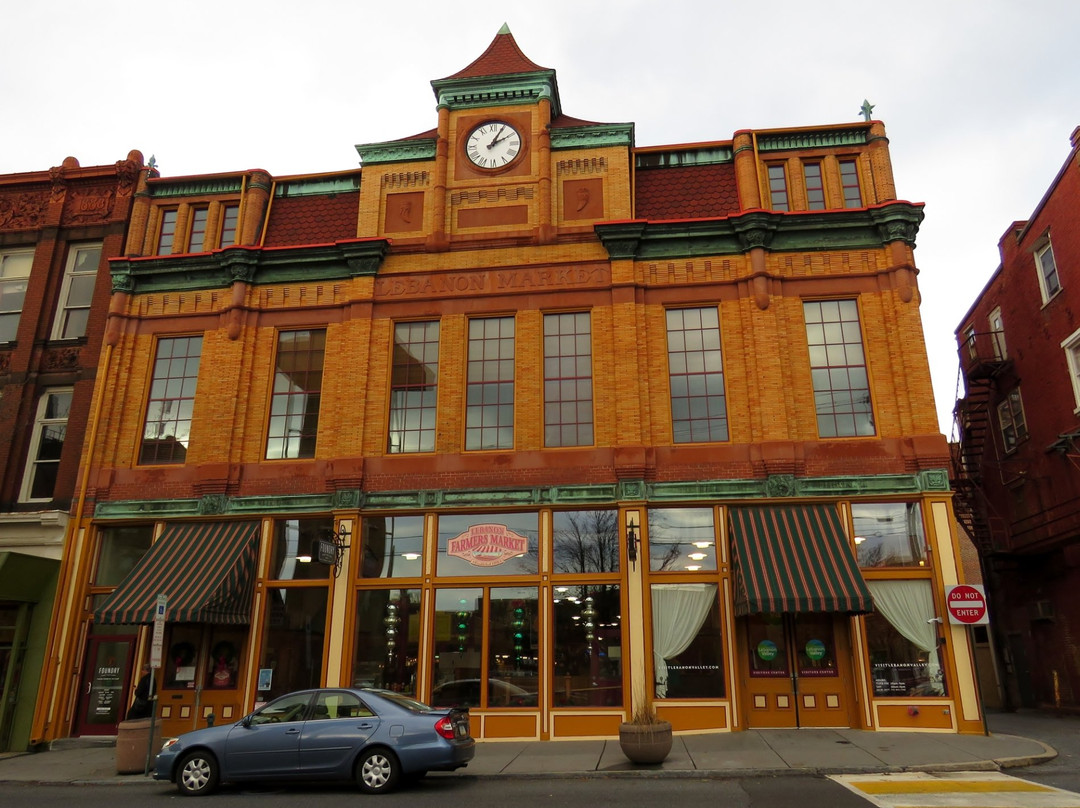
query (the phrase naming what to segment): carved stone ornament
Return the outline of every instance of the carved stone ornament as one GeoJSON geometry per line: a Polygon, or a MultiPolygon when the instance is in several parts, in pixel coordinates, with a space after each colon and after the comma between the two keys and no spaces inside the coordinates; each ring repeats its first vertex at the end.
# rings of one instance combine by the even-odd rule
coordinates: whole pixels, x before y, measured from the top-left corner
{"type": "Polygon", "coordinates": [[[789,497],[794,496],[797,492],[797,487],[795,475],[770,475],[766,481],[766,495],[770,497],[789,497]]]}
{"type": "Polygon", "coordinates": [[[0,229],[30,229],[39,227],[43,221],[48,201],[44,193],[27,193],[7,194],[0,196],[0,229]]]}
{"type": "Polygon", "coordinates": [[[225,513],[228,502],[228,497],[224,494],[216,493],[214,494],[205,494],[200,498],[198,506],[198,511],[200,515],[217,515],[225,513]]]}
{"type": "Polygon", "coordinates": [[[135,286],[134,277],[130,271],[118,272],[114,270],[111,275],[111,291],[114,293],[119,292],[134,293],[135,286]]]}
{"type": "Polygon", "coordinates": [[[77,370],[79,363],[79,358],[80,352],[78,348],[72,347],[65,347],[58,349],[51,349],[44,352],[42,359],[42,367],[47,371],[62,371],[77,370]]]}

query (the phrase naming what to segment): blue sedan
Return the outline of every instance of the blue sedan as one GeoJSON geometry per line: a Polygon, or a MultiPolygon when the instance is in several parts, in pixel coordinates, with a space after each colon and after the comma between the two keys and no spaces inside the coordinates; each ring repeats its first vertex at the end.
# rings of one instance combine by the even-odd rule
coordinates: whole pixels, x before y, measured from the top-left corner
{"type": "Polygon", "coordinates": [[[362,688],[328,688],[300,691],[277,698],[236,723],[197,730],[167,741],[156,759],[155,779],[174,782],[182,795],[203,795],[211,792],[222,782],[282,780],[355,781],[362,792],[381,793],[392,790],[403,777],[419,777],[430,771],[450,771],[466,766],[475,754],[475,740],[471,737],[468,710],[434,708],[396,692],[362,688]]]}

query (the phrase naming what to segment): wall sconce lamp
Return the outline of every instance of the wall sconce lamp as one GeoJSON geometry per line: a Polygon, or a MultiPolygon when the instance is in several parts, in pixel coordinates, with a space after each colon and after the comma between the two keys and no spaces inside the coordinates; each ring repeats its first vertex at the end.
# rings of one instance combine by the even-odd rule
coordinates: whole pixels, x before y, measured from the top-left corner
{"type": "Polygon", "coordinates": [[[638,526],[634,521],[633,516],[628,516],[626,526],[627,554],[628,560],[632,566],[636,566],[636,563],[638,555],[639,539],[637,531],[638,526]]]}

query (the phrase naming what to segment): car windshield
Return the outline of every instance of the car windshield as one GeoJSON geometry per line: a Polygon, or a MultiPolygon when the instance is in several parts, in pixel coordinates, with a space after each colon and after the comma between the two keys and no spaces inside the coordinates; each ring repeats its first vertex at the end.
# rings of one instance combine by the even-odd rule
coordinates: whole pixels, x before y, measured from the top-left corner
{"type": "Polygon", "coordinates": [[[403,708],[412,712],[419,713],[428,713],[433,711],[432,707],[422,702],[394,691],[378,690],[371,691],[388,701],[390,701],[403,708]]]}

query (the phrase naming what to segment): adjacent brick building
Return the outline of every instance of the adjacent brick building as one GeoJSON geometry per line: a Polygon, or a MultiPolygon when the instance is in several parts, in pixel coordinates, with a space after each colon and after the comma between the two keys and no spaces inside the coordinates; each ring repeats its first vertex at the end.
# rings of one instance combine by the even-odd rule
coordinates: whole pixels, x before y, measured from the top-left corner
{"type": "Polygon", "coordinates": [[[470,703],[477,736],[546,738],[610,735],[635,707],[651,703],[681,731],[776,726],[829,726],[982,731],[966,632],[941,623],[943,588],[960,576],[945,440],[937,431],[912,250],[923,209],[896,196],[884,126],[875,120],[795,129],[746,131],[716,142],[637,148],[632,123],[597,123],[565,114],[553,70],[531,63],[505,29],[473,64],[432,84],[438,104],[431,131],[358,148],[363,168],[318,176],[274,177],[262,172],[141,180],[124,257],[112,261],[113,295],[97,387],[104,406],[84,456],[90,482],[65,557],[66,590],[52,654],[60,663],[39,697],[36,738],[113,732],[127,700],[108,697],[97,673],[115,658],[130,672],[146,657],[157,663],[158,713],[167,733],[237,717],[261,702],[300,686],[364,684],[398,689],[438,703],[470,703]],[[168,623],[159,660],[148,627],[158,607],[168,623]]]}
{"type": "Polygon", "coordinates": [[[1080,131],[1072,132],[1070,154],[1029,219],[1012,223],[998,243],[1002,262],[956,329],[965,394],[955,407],[960,434],[955,475],[959,494],[957,512],[979,548],[993,597],[993,631],[1002,652],[1004,680],[1011,705],[1080,709],[1080,663],[1075,627],[1080,624],[1080,609],[1074,596],[1080,577],[1080,449],[1080,325],[1075,318],[1080,292],[1071,273],[1080,261],[1080,131]]]}

